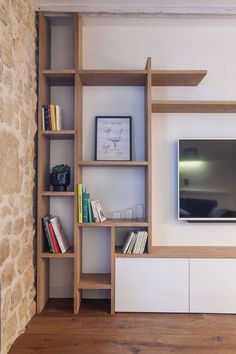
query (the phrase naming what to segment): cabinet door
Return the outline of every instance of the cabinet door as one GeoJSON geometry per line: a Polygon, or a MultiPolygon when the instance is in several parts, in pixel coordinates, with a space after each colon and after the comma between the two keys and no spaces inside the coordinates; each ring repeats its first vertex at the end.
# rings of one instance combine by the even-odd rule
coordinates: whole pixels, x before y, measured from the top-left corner
{"type": "Polygon", "coordinates": [[[236,260],[230,259],[190,259],[190,312],[211,313],[236,313],[236,260]]]}
{"type": "Polygon", "coordinates": [[[151,258],[133,259],[117,258],[116,263],[115,300],[115,311],[120,312],[188,312],[189,310],[189,259],[163,259],[151,258]]]}

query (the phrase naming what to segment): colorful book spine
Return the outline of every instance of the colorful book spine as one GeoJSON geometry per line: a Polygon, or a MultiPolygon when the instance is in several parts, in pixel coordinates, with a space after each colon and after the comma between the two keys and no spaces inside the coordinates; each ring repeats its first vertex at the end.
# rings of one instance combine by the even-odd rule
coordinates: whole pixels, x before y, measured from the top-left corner
{"type": "Polygon", "coordinates": [[[90,193],[87,193],[87,197],[88,211],[88,222],[94,222],[93,212],[92,211],[91,204],[90,193]]]}
{"type": "Polygon", "coordinates": [[[81,223],[83,222],[82,204],[82,198],[83,190],[83,186],[82,184],[78,184],[78,189],[77,193],[78,201],[78,222],[81,223]]]}
{"type": "Polygon", "coordinates": [[[50,110],[51,124],[51,128],[52,130],[56,130],[56,121],[55,112],[54,105],[52,104],[50,104],[50,110]]]}
{"type": "Polygon", "coordinates": [[[44,132],[45,128],[45,118],[44,109],[44,105],[42,108],[42,129],[44,132]]]}
{"type": "Polygon", "coordinates": [[[54,249],[56,254],[61,253],[61,251],[57,240],[52,226],[50,222],[48,226],[49,226],[49,228],[51,237],[54,249]]]}
{"type": "Polygon", "coordinates": [[[49,222],[49,218],[50,217],[46,216],[42,218],[43,228],[44,226],[44,232],[48,243],[49,249],[50,252],[55,253],[54,251],[52,242],[49,228],[48,226],[49,222]]]}
{"type": "Polygon", "coordinates": [[[85,223],[89,222],[88,207],[88,196],[86,192],[83,192],[82,195],[82,217],[83,223],[85,223]]]}

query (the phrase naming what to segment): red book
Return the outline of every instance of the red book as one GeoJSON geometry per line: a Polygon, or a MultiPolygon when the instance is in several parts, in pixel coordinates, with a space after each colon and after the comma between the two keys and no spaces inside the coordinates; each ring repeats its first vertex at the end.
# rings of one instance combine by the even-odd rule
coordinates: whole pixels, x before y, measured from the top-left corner
{"type": "Polygon", "coordinates": [[[54,249],[55,249],[55,253],[57,254],[62,252],[61,251],[56,238],[52,225],[49,223],[48,225],[52,241],[54,249]]]}

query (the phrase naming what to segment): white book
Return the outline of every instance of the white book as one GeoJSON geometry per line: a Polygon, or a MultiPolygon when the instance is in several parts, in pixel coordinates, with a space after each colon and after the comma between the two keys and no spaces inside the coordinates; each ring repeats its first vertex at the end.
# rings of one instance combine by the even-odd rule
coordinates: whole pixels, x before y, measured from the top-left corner
{"type": "Polygon", "coordinates": [[[134,234],[131,241],[130,245],[127,252],[128,254],[132,253],[133,248],[137,239],[137,234],[134,233],[134,234]]]}
{"type": "Polygon", "coordinates": [[[100,221],[100,222],[104,222],[106,219],[106,217],[101,205],[100,201],[98,199],[97,201],[96,199],[95,204],[97,211],[100,221]]]}
{"type": "Polygon", "coordinates": [[[45,121],[44,108],[42,108],[42,129],[44,132],[45,128],[45,121]]]}
{"type": "Polygon", "coordinates": [[[100,220],[97,210],[96,205],[94,200],[91,200],[91,205],[92,209],[95,222],[100,222],[100,220]]]}
{"type": "Polygon", "coordinates": [[[140,247],[142,240],[143,237],[142,232],[139,231],[137,234],[137,238],[133,251],[133,253],[138,254],[140,251],[140,247]]]}
{"type": "Polygon", "coordinates": [[[145,248],[147,241],[148,237],[148,233],[146,232],[144,232],[144,234],[143,241],[142,241],[140,253],[142,253],[143,254],[145,250],[145,248]]]}
{"type": "Polygon", "coordinates": [[[56,123],[57,130],[62,130],[62,109],[59,105],[55,105],[55,109],[56,123]]]}
{"type": "Polygon", "coordinates": [[[63,231],[60,221],[59,217],[57,216],[55,217],[50,219],[51,224],[52,226],[57,240],[62,253],[65,253],[69,248],[69,242],[66,236],[63,231]]]}
{"type": "Polygon", "coordinates": [[[129,236],[128,236],[124,245],[122,249],[123,254],[124,253],[127,253],[127,251],[129,247],[131,241],[134,234],[134,232],[130,232],[129,236]]]}

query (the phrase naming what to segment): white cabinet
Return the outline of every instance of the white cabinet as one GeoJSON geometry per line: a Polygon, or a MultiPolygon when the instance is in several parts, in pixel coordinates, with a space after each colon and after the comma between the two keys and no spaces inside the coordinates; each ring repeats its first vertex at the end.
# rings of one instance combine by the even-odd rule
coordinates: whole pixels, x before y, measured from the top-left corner
{"type": "Polygon", "coordinates": [[[190,259],[190,312],[209,313],[236,313],[236,260],[232,259],[190,259]]]}
{"type": "Polygon", "coordinates": [[[138,258],[134,259],[128,258],[116,258],[115,301],[115,311],[122,312],[189,312],[189,259],[147,258],[138,258]]]}

